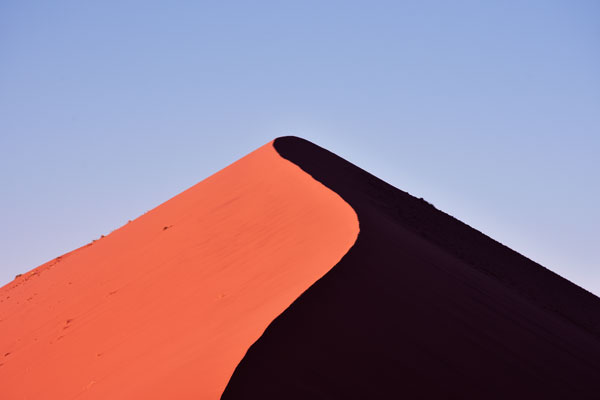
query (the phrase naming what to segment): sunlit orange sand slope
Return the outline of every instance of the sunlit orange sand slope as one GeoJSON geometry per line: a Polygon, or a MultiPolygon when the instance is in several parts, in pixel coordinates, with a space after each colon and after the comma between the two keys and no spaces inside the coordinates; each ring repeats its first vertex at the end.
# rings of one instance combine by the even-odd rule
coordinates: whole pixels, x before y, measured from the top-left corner
{"type": "Polygon", "coordinates": [[[355,242],[359,230],[357,217],[352,208],[337,195],[277,153],[270,143],[100,240],[51,261],[20,277],[0,290],[0,399],[216,399],[221,395],[236,366],[272,320],[280,314],[303,292],[337,263],[355,242]]]}

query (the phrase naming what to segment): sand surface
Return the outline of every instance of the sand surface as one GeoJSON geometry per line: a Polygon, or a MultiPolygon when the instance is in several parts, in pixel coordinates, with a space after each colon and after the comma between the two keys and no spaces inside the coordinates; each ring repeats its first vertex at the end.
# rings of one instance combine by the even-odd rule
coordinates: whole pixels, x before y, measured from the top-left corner
{"type": "Polygon", "coordinates": [[[334,266],[355,242],[359,229],[356,214],[340,197],[278,154],[270,143],[105,237],[36,268],[0,289],[0,398],[5,399],[219,399],[236,366],[271,321],[286,309],[297,297],[334,266]]]}
{"type": "Polygon", "coordinates": [[[33,270],[0,289],[0,387],[2,399],[219,399],[384,399],[599,399],[600,385],[600,299],[425,202],[391,186],[332,153],[299,138],[285,137],[270,143],[106,237],[33,270]]]}

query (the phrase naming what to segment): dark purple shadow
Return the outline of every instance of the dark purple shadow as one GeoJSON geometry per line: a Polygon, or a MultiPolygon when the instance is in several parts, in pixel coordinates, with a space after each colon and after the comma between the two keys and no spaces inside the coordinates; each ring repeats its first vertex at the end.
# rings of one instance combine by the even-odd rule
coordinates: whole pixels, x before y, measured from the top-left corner
{"type": "Polygon", "coordinates": [[[346,200],[357,212],[361,229],[357,242],[337,265],[303,294],[270,325],[237,367],[221,399],[466,399],[600,399],[600,299],[577,286],[419,199],[395,188],[333,154],[305,140],[293,137],[276,139],[274,145],[279,154],[297,165],[346,200]]]}

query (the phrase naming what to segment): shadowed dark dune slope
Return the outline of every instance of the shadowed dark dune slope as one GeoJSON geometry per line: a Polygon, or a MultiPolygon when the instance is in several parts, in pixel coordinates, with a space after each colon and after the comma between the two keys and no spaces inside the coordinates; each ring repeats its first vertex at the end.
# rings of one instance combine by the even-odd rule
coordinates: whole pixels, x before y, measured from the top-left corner
{"type": "Polygon", "coordinates": [[[393,187],[320,147],[299,138],[285,137],[276,140],[274,146],[278,152],[338,194],[356,210],[361,228],[357,242],[335,267],[312,286],[270,325],[237,367],[223,395],[222,399],[303,399],[432,398],[600,398],[600,299],[428,204],[393,187]]]}

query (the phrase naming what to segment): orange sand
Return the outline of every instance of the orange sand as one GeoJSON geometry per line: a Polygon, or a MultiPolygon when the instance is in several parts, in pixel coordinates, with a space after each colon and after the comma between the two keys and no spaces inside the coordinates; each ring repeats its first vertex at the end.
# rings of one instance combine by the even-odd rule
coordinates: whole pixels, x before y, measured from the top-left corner
{"type": "Polygon", "coordinates": [[[285,309],[304,291],[338,262],[355,241],[359,230],[356,214],[339,196],[278,155],[270,143],[102,239],[42,265],[0,289],[0,385],[3,399],[215,399],[220,396],[235,368],[251,344],[257,340],[269,323],[285,309]]]}

